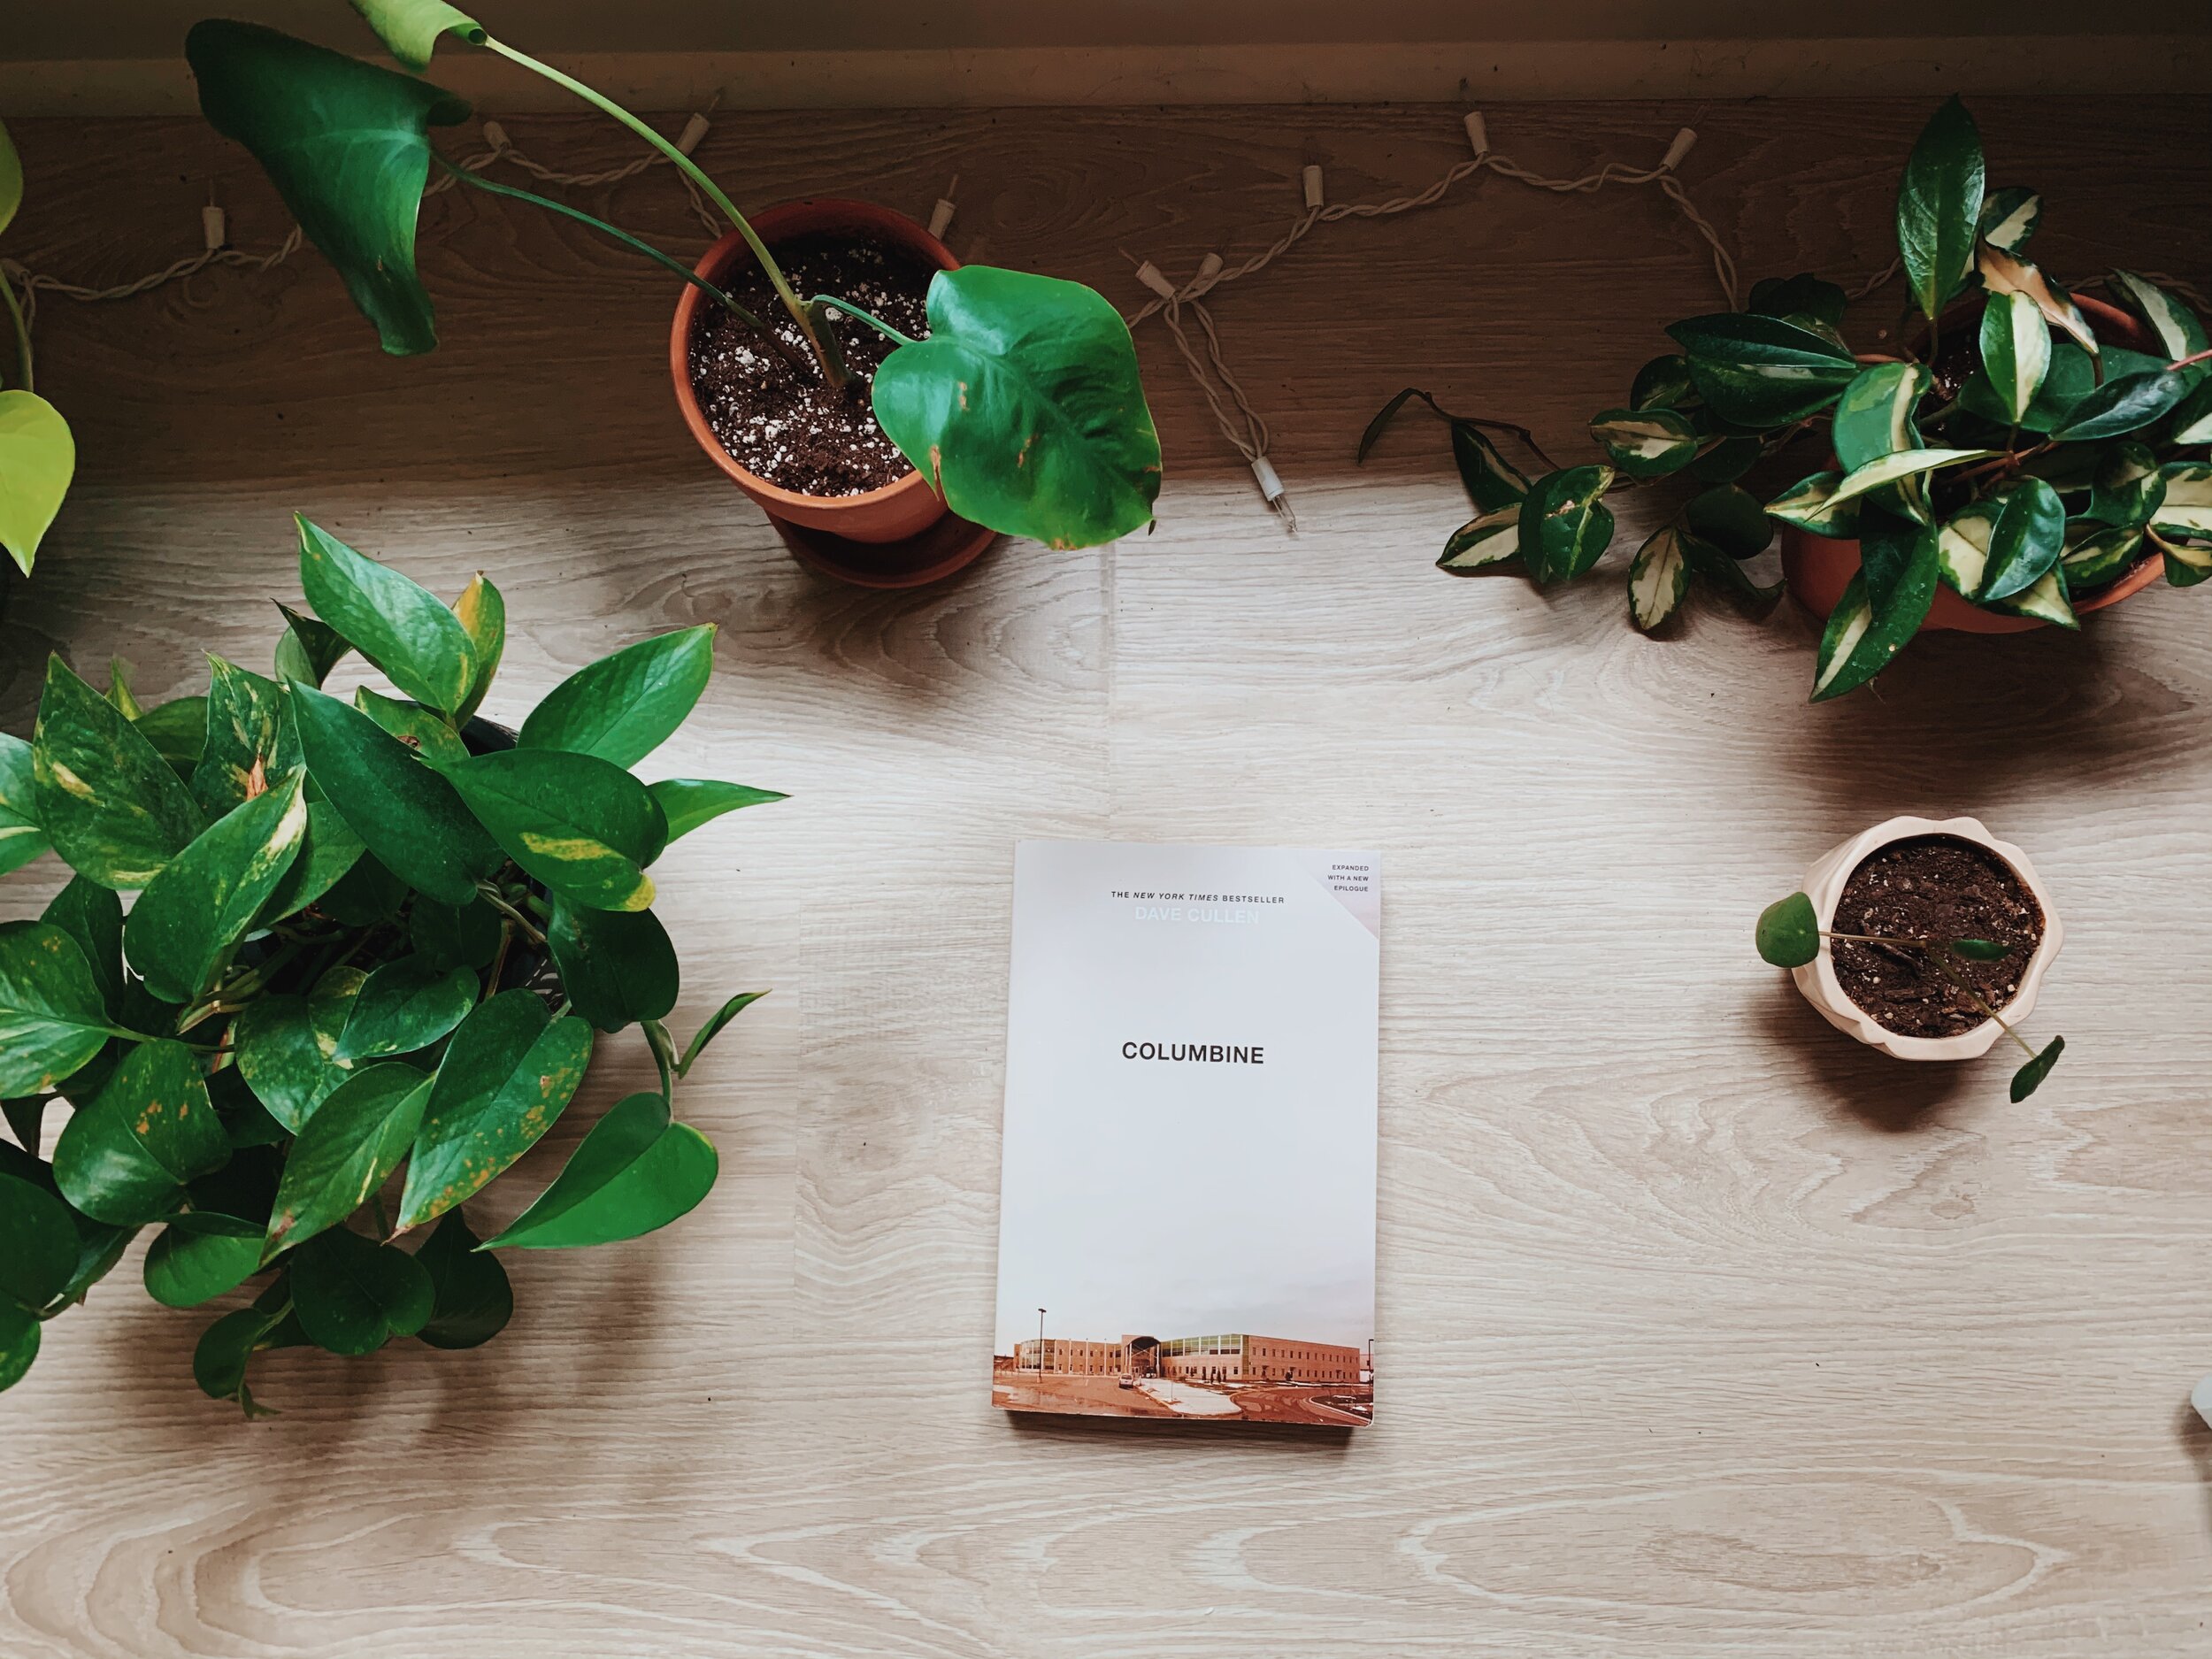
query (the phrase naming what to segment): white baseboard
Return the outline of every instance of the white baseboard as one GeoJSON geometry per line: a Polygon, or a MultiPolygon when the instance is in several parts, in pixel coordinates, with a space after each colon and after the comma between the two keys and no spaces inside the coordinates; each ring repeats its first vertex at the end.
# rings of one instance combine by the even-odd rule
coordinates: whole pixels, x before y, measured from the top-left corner
{"type": "MultiPolygon", "coordinates": [[[[1924,39],[1592,41],[792,52],[603,53],[564,57],[561,65],[619,101],[649,111],[700,108],[718,95],[723,108],[864,108],[1348,103],[1496,103],[1538,100],[2039,94],[2197,95],[2212,83],[2212,37],[2192,35],[1924,39]]],[[[0,62],[0,109],[11,117],[184,114],[196,108],[189,75],[180,58],[0,62]]],[[[434,79],[494,111],[575,108],[557,88],[494,58],[454,50],[440,54],[434,79]]]]}

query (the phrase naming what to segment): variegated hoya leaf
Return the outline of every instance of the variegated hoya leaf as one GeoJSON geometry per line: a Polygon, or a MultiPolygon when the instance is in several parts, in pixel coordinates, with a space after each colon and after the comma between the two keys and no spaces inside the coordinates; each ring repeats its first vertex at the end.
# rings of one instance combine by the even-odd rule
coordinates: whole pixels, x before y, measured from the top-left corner
{"type": "Polygon", "coordinates": [[[1688,419],[1669,408],[1655,408],[1644,411],[1618,409],[1603,411],[1590,421],[1588,429],[1613,463],[1632,478],[1660,477],[1679,470],[1697,456],[1699,437],[1688,419]]]}
{"type": "Polygon", "coordinates": [[[2109,277],[2109,291],[2151,330],[2169,360],[2190,357],[2210,347],[2204,324],[2193,311],[2171,294],[2139,274],[2116,269],[2109,277]]]}
{"type": "Polygon", "coordinates": [[[2144,546],[2144,531],[2139,527],[2114,526],[2081,519],[2073,527],[2085,532],[2077,539],[2070,539],[2061,562],[2069,592],[2085,592],[2107,584],[2134,564],[2144,546]]]}
{"type": "Polygon", "coordinates": [[[2048,325],[2034,299],[2023,292],[1990,294],[1982,316],[1979,331],[1980,357],[1986,377],[2013,424],[2017,425],[2027,411],[2049,369],[2052,345],[2048,325]]]}
{"type": "Polygon", "coordinates": [[[1452,534],[1437,564],[1439,568],[1455,574],[1465,574],[1500,565],[1516,557],[1519,551],[1519,506],[1517,503],[1480,514],[1452,534]]]}
{"type": "Polygon", "coordinates": [[[2170,440],[2178,445],[2212,444],[2212,379],[2207,379],[2175,411],[2170,440]]]}
{"type": "Polygon", "coordinates": [[[2212,538],[2212,462],[2172,462],[2161,469],[2165,491],[2152,517],[2152,525],[2168,541],[2178,537],[2212,538]]]}
{"type": "Polygon", "coordinates": [[[1630,565],[1627,582],[1632,619],[1638,628],[1648,633],[1665,622],[1678,607],[1688,588],[1688,568],[1683,547],[1683,534],[1678,526],[1670,525],[1658,531],[1642,545],[1630,565]]]}
{"type": "Polygon", "coordinates": [[[1997,452],[1990,449],[1911,449],[1879,457],[1853,471],[1842,480],[1828,499],[1831,511],[1880,488],[1932,471],[1987,457],[1997,452]]]}
{"type": "Polygon", "coordinates": [[[2094,357],[2101,348],[2089,322],[2069,296],[2051,283],[2033,264],[2019,259],[2001,248],[1984,242],[1978,255],[1978,268],[1986,288],[1993,293],[2023,293],[2034,301],[2050,325],[2068,334],[2084,350],[2094,357]]]}
{"type": "Polygon", "coordinates": [[[1878,607],[1870,599],[1863,574],[1855,575],[1829,619],[1817,653],[1812,702],[1825,701],[1847,694],[1877,675],[1919,628],[1932,601],[1938,580],[1937,533],[1924,527],[1916,538],[1913,555],[1878,607]]]}
{"type": "Polygon", "coordinates": [[[1838,507],[1832,504],[1834,493],[1844,479],[1839,472],[1823,472],[1803,479],[1766,504],[1768,514],[1809,534],[1832,539],[1850,539],[1858,534],[1858,505],[1849,501],[1838,507]]]}
{"type": "Polygon", "coordinates": [[[1517,503],[1526,494],[1530,481],[1525,474],[1504,458],[1494,442],[1478,427],[1466,420],[1454,419],[1450,423],[1450,442],[1455,465],[1471,503],[1482,512],[1517,503]]]}
{"type": "Polygon", "coordinates": [[[2055,565],[2026,588],[2003,599],[1988,602],[1986,608],[2004,613],[2029,618],[2069,629],[2079,627],[2069,597],[2065,578],[2061,569],[2055,565]]]}
{"type": "Polygon", "coordinates": [[[1988,194],[1985,201],[1979,224],[1979,235],[1983,241],[2015,256],[2020,254],[2039,227],[2043,204],[2039,193],[2024,187],[2005,187],[1988,194]]]}
{"type": "Polygon", "coordinates": [[[2002,506],[1993,500],[1971,502],[1945,522],[1938,533],[1939,569],[1943,581],[1962,595],[1970,598],[1981,590],[1992,540],[2002,506]]]}
{"type": "Polygon", "coordinates": [[[2176,587],[2193,587],[2212,576],[2212,545],[2170,539],[2162,535],[2154,528],[2146,533],[2147,538],[2162,554],[2165,573],[2170,584],[2176,587]]]}
{"type": "Polygon", "coordinates": [[[2151,521],[2164,498],[2167,485],[2155,456],[2144,443],[2124,439],[2115,443],[2100,457],[2093,477],[2091,499],[2082,517],[2107,526],[2136,528],[2151,521]]]}
{"type": "Polygon", "coordinates": [[[1972,597],[1985,604],[2012,599],[2035,586],[2055,568],[2064,547],[2064,516],[2062,503],[2049,483],[2038,477],[2021,478],[1992,498],[2000,507],[1991,536],[1980,588],[1972,597]]]}

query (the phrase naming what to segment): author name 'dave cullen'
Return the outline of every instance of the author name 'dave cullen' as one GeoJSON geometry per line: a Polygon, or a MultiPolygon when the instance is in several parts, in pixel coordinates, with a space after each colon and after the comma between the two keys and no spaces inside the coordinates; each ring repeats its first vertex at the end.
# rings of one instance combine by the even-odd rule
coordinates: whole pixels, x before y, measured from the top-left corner
{"type": "Polygon", "coordinates": [[[1121,1044],[1121,1056],[1127,1060],[1189,1062],[1260,1065],[1264,1064],[1264,1046],[1228,1045],[1197,1042],[1161,1042],[1129,1041],[1121,1044]]]}

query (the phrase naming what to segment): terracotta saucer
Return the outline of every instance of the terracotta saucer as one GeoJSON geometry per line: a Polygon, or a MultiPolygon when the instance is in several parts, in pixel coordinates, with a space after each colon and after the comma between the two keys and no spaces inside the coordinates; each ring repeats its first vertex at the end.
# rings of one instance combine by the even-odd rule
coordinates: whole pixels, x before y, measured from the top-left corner
{"type": "Polygon", "coordinates": [[[910,589],[943,580],[976,560],[997,536],[990,528],[946,512],[928,528],[913,536],[890,542],[867,542],[852,540],[772,516],[771,522],[787,548],[802,565],[820,575],[852,585],[879,589],[910,589]]]}

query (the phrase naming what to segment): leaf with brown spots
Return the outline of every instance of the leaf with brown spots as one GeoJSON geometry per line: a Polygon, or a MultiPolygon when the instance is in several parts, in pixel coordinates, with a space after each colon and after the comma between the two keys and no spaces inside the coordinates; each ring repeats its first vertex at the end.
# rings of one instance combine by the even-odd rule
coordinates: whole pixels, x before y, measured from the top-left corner
{"type": "Polygon", "coordinates": [[[164,1039],[134,1047],[92,1103],[72,1117],[56,1145],[52,1166],[60,1192],[78,1210],[95,1220],[125,1227],[142,1225],[180,1208],[187,1185],[221,1168],[231,1156],[231,1147],[207,1091],[199,1057],[181,1042],[164,1039]]]}
{"type": "Polygon", "coordinates": [[[23,922],[0,925],[0,1096],[12,1098],[43,1093],[96,1055],[110,1035],[110,1023],[98,982],[79,941],[53,922],[23,922]]]}

